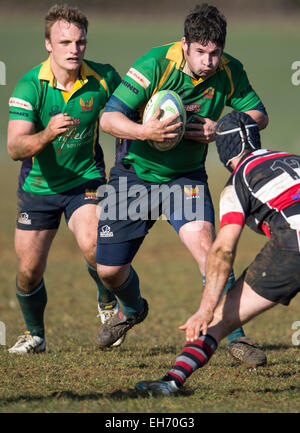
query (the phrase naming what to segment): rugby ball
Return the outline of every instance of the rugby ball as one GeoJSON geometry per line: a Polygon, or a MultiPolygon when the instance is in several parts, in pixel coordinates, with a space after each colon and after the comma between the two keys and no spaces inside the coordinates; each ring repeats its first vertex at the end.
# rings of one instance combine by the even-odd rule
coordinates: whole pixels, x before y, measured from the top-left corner
{"type": "Polygon", "coordinates": [[[155,113],[158,107],[160,107],[162,111],[159,120],[162,121],[175,114],[179,114],[180,118],[174,122],[182,121],[182,125],[180,129],[180,133],[176,140],[163,142],[157,142],[148,140],[149,145],[154,148],[160,151],[167,151],[172,149],[178,145],[182,138],[185,130],[186,118],[186,113],[184,105],[180,97],[176,92],[169,90],[163,90],[154,94],[148,102],[145,108],[143,116],[143,124],[147,122],[155,113]]]}

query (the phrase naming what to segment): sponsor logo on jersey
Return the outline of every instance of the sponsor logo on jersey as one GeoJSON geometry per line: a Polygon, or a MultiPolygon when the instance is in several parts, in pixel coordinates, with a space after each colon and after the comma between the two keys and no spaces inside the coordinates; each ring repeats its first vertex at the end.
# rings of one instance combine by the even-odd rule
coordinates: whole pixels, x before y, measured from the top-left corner
{"type": "Polygon", "coordinates": [[[113,237],[114,235],[109,226],[108,225],[104,225],[101,229],[100,233],[100,237],[113,237]]]}
{"type": "Polygon", "coordinates": [[[213,97],[215,93],[215,89],[212,87],[208,87],[210,88],[205,89],[203,93],[203,97],[209,98],[213,98],[213,97]]]}
{"type": "Polygon", "coordinates": [[[124,80],[123,79],[122,84],[134,93],[137,94],[139,93],[139,90],[126,81],[124,80]]]}
{"type": "Polygon", "coordinates": [[[92,99],[84,101],[81,97],[80,99],[80,103],[81,109],[83,111],[90,111],[93,107],[93,97],[90,98],[92,99]]]}
{"type": "Polygon", "coordinates": [[[147,89],[150,84],[150,82],[147,78],[134,68],[131,68],[127,73],[127,75],[135,81],[145,89],[147,89]]]}
{"type": "Polygon", "coordinates": [[[88,190],[87,188],[85,191],[85,199],[96,199],[97,197],[97,191],[93,190],[88,190]]]}
{"type": "Polygon", "coordinates": [[[27,225],[31,225],[32,223],[31,224],[31,219],[29,219],[29,215],[25,212],[23,212],[19,214],[18,219],[18,223],[19,223],[27,225]]]}
{"type": "Polygon", "coordinates": [[[67,148],[77,148],[81,146],[86,144],[85,141],[93,137],[94,137],[94,125],[92,125],[89,129],[88,127],[83,129],[82,131],[78,131],[78,127],[76,125],[76,120],[81,120],[75,118],[75,125],[73,125],[69,126],[69,130],[65,133],[61,134],[58,140],[58,144],[60,148],[61,151],[67,141],[67,148]]]}
{"type": "Polygon", "coordinates": [[[9,100],[9,106],[11,107],[22,108],[31,111],[33,111],[33,109],[32,105],[28,102],[24,100],[18,98],[12,97],[9,100]]]}
{"type": "Polygon", "coordinates": [[[50,116],[54,116],[61,113],[61,111],[58,105],[53,105],[50,110],[49,114],[50,116]]]}
{"type": "Polygon", "coordinates": [[[195,112],[199,113],[201,110],[201,104],[187,104],[189,105],[185,105],[185,108],[187,112],[195,112]]]}
{"type": "Polygon", "coordinates": [[[299,188],[296,194],[297,195],[292,195],[292,199],[294,200],[298,200],[300,197],[300,190],[299,188]]]}
{"type": "Polygon", "coordinates": [[[28,113],[23,112],[11,111],[10,109],[9,113],[12,114],[20,115],[26,117],[28,117],[28,113]]]}
{"type": "Polygon", "coordinates": [[[195,198],[199,197],[199,187],[197,186],[193,188],[194,187],[190,188],[189,188],[185,186],[184,186],[184,191],[188,198],[189,197],[197,197],[195,198]]]}

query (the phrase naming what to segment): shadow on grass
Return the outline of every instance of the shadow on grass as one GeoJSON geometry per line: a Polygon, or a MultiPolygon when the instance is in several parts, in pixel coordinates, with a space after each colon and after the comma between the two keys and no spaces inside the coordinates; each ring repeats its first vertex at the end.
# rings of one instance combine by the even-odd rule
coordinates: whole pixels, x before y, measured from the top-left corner
{"type": "MultiPolygon", "coordinates": [[[[79,394],[75,392],[67,390],[65,391],[56,391],[46,396],[42,395],[36,395],[26,394],[13,397],[5,398],[0,398],[0,406],[11,404],[18,403],[22,401],[29,402],[39,402],[44,401],[70,399],[68,400],[79,401],[94,400],[105,399],[117,401],[122,401],[130,399],[147,398],[161,398],[163,397],[151,394],[137,392],[133,389],[128,389],[127,391],[121,390],[117,390],[111,393],[106,394],[98,392],[83,394],[79,394]]],[[[192,395],[193,391],[185,389],[171,397],[173,398],[185,396],[187,397],[192,395]]]]}
{"type": "Polygon", "coordinates": [[[293,347],[295,347],[290,344],[265,344],[260,347],[264,350],[275,350],[273,351],[287,350],[293,347]]]}
{"type": "Polygon", "coordinates": [[[300,387],[291,385],[291,386],[280,389],[276,388],[271,388],[267,387],[263,389],[259,389],[251,390],[254,392],[260,394],[270,393],[275,394],[280,394],[285,393],[290,391],[294,392],[298,394],[300,391],[300,387]]]}

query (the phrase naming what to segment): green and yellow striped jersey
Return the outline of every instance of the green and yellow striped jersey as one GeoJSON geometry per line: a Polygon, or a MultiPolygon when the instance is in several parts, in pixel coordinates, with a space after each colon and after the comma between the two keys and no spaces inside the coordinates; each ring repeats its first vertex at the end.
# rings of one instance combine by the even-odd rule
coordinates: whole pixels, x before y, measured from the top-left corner
{"type": "Polygon", "coordinates": [[[111,95],[122,79],[112,66],[107,64],[101,64],[85,60],[81,66],[80,75],[71,92],[67,92],[54,76],[51,70],[50,58],[24,75],[17,84],[9,101],[10,120],[22,120],[34,123],[36,132],[45,129],[52,116],[61,113],[66,113],[75,119],[76,125],[50,143],[37,155],[23,161],[19,179],[19,186],[29,193],[44,195],[60,193],[74,188],[93,178],[105,176],[104,169],[103,153],[98,141],[99,114],[106,104],[111,95]]]}
{"type": "MultiPolygon", "coordinates": [[[[137,110],[140,122],[146,104],[153,94],[160,90],[168,89],[177,92],[182,98],[187,114],[187,122],[193,123],[198,115],[216,121],[220,117],[225,106],[229,106],[238,111],[246,111],[254,108],[261,102],[258,96],[251,86],[241,63],[236,59],[225,53],[222,55],[218,69],[206,78],[194,79],[184,58],[182,48],[181,41],[154,48],[137,60],[127,73],[123,81],[114,92],[112,100],[116,98],[132,110],[137,110]]],[[[195,170],[203,166],[207,151],[207,145],[189,139],[183,138],[178,146],[168,152],[161,152],[149,146],[146,141],[134,140],[122,140],[117,143],[117,160],[127,164],[133,165],[139,177],[147,181],[160,182],[166,182],[187,172],[195,170]]]]}

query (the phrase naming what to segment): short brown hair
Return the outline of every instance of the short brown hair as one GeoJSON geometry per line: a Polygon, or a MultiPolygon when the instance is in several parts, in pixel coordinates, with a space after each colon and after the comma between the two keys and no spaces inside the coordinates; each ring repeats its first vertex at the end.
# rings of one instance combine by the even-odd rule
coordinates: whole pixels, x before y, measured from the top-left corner
{"type": "Polygon", "coordinates": [[[206,46],[210,42],[215,43],[217,46],[224,47],[226,38],[226,19],[215,6],[204,3],[195,6],[194,10],[187,16],[184,25],[184,35],[189,46],[193,42],[198,42],[206,46]]]}
{"type": "Polygon", "coordinates": [[[51,28],[55,22],[60,20],[65,21],[69,23],[72,23],[83,29],[87,32],[88,25],[88,21],[85,15],[76,7],[69,7],[67,4],[61,5],[56,4],[50,8],[45,17],[45,38],[50,40],[50,34],[51,28]]]}

